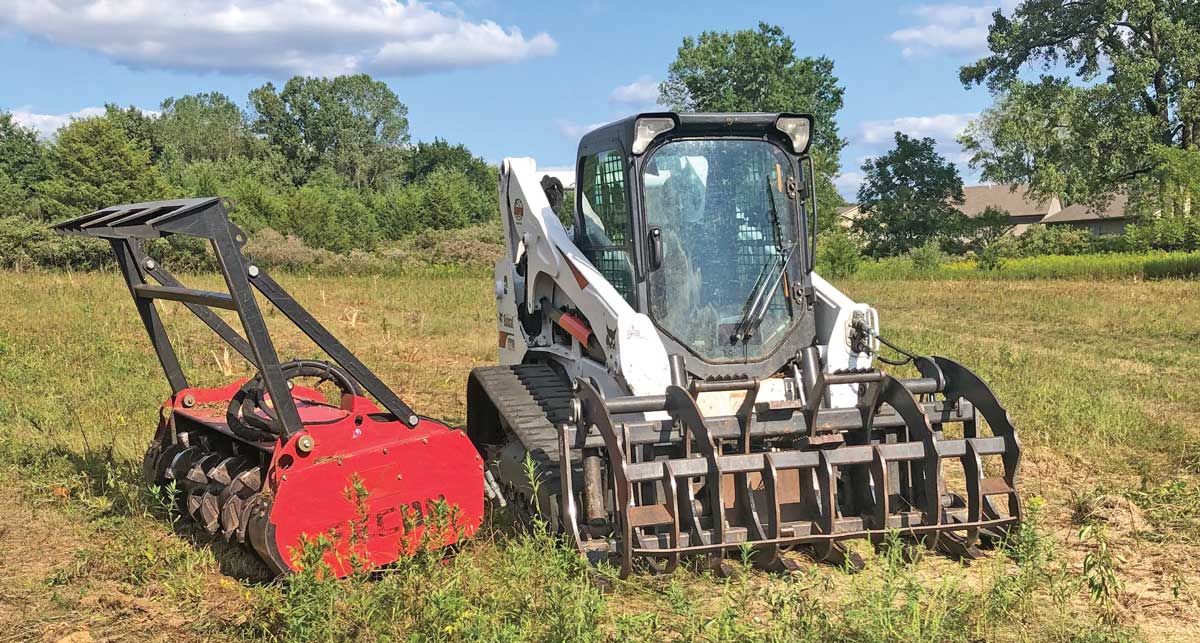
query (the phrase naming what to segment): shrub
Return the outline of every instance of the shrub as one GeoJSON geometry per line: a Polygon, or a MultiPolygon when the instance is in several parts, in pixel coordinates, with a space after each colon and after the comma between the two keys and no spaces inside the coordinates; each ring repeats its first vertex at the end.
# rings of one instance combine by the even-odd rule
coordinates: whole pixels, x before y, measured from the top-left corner
{"type": "Polygon", "coordinates": [[[860,251],[854,239],[846,232],[838,230],[822,236],[819,243],[817,262],[819,273],[831,279],[841,279],[851,277],[858,271],[861,259],[860,251]]]}
{"type": "Polygon", "coordinates": [[[309,246],[327,249],[340,254],[355,249],[372,249],[379,238],[375,215],[365,204],[358,192],[340,185],[340,181],[329,173],[322,171],[315,174],[311,181],[299,189],[292,195],[286,218],[288,225],[286,229],[289,233],[294,232],[309,246]]]}
{"type": "Polygon", "coordinates": [[[1138,251],[1158,250],[1173,251],[1193,251],[1200,250],[1200,216],[1167,216],[1153,219],[1145,219],[1127,227],[1125,235],[1131,248],[1138,251]]]}
{"type": "Polygon", "coordinates": [[[929,240],[924,244],[909,251],[908,256],[911,263],[914,269],[919,272],[931,272],[937,270],[946,259],[937,241],[933,240],[929,240]]]}
{"type": "Polygon", "coordinates": [[[1017,242],[1011,237],[1000,237],[982,247],[974,256],[976,268],[982,271],[998,271],[1004,267],[1005,259],[1013,256],[1016,252],[1017,242]]]}
{"type": "Polygon", "coordinates": [[[20,270],[34,267],[84,269],[93,269],[112,261],[112,254],[109,245],[98,240],[57,234],[44,223],[32,221],[23,217],[0,217],[0,267],[20,270]]]}
{"type": "Polygon", "coordinates": [[[332,263],[336,254],[330,251],[308,247],[300,238],[292,235],[285,236],[270,228],[266,228],[251,235],[244,249],[245,253],[265,268],[276,268],[291,271],[307,271],[325,263],[332,263]]]}
{"type": "Polygon", "coordinates": [[[1095,243],[1096,236],[1088,231],[1065,226],[1039,225],[1031,225],[1024,233],[1017,237],[1016,252],[1019,256],[1064,255],[1077,255],[1091,252],[1095,243]]]}

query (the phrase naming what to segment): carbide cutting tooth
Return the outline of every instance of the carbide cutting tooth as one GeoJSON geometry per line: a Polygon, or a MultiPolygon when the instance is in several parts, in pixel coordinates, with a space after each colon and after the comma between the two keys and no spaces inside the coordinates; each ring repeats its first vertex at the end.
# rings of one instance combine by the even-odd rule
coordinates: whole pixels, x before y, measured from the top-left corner
{"type": "Polygon", "coordinates": [[[235,455],[222,460],[207,471],[207,477],[210,482],[222,485],[228,485],[240,469],[245,466],[245,460],[235,455]]]}
{"type": "Polygon", "coordinates": [[[198,447],[193,446],[184,448],[174,454],[164,469],[164,478],[169,481],[172,480],[183,480],[194,462],[202,453],[198,447]]]}
{"type": "Polygon", "coordinates": [[[216,533],[219,525],[219,508],[217,500],[217,494],[210,488],[201,495],[198,509],[196,517],[199,525],[207,532],[211,534],[216,533]]]}
{"type": "Polygon", "coordinates": [[[223,504],[228,498],[235,497],[244,499],[259,491],[261,487],[261,474],[260,469],[256,466],[252,466],[241,471],[235,475],[232,481],[222,491],[220,495],[220,500],[223,504]]]}
{"type": "Polygon", "coordinates": [[[186,503],[186,508],[187,512],[193,519],[198,521],[198,514],[205,490],[201,488],[195,488],[188,492],[186,503]]]}
{"type": "Polygon", "coordinates": [[[198,485],[206,484],[208,482],[208,478],[200,464],[194,464],[189,470],[184,479],[188,482],[198,485]]]}
{"type": "Polygon", "coordinates": [[[179,445],[172,444],[159,448],[156,452],[153,446],[147,451],[144,474],[149,478],[153,476],[150,481],[155,484],[172,479],[171,463],[185,448],[179,445]]]}
{"type": "Polygon", "coordinates": [[[222,534],[227,541],[232,540],[238,529],[240,524],[241,514],[244,508],[244,504],[243,499],[235,495],[226,499],[221,505],[220,522],[222,534]]]}
{"type": "Polygon", "coordinates": [[[239,520],[236,534],[236,540],[240,543],[245,543],[247,536],[247,529],[250,523],[251,517],[258,508],[260,503],[260,496],[256,493],[245,500],[239,516],[239,520]]]}

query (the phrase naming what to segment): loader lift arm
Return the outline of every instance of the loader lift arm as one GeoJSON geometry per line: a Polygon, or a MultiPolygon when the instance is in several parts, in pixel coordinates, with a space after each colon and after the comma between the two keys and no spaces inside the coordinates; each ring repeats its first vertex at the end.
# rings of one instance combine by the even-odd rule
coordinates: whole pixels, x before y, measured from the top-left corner
{"type": "Polygon", "coordinates": [[[404,402],[261,268],[249,261],[240,250],[248,237],[229,220],[230,203],[227,199],[212,197],[148,202],[108,207],[53,226],[60,233],[104,239],[110,242],[118,264],[173,393],[188,389],[188,382],[153,301],[157,299],[181,302],[231,347],[256,367],[273,402],[285,435],[289,436],[300,430],[302,423],[281,369],[279,357],[268,332],[253,290],[257,290],[390,412],[409,427],[417,426],[418,416],[404,402]],[[229,292],[225,293],[188,288],[143,251],[141,242],[177,234],[209,240],[229,292]],[[236,311],[244,332],[244,337],[212,311],[212,307],[236,311]]]}

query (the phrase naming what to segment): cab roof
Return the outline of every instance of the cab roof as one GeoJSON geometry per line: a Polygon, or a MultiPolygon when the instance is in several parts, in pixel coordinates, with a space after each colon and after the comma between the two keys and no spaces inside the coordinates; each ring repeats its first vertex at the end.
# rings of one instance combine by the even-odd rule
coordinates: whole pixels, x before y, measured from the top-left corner
{"type": "Polygon", "coordinates": [[[635,124],[638,119],[648,117],[669,117],[676,121],[676,128],[671,132],[671,136],[757,136],[776,133],[775,123],[781,117],[805,117],[812,119],[811,115],[802,113],[734,112],[643,112],[613,122],[589,131],[581,138],[578,150],[580,157],[602,148],[610,148],[613,140],[619,141],[627,152],[635,136],[635,124]]]}

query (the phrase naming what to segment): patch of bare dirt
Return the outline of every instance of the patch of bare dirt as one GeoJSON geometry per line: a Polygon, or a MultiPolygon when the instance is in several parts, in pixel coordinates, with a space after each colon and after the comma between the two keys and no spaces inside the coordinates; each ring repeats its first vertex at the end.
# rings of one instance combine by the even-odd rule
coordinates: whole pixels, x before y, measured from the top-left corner
{"type": "Polygon", "coordinates": [[[53,506],[34,506],[19,495],[12,480],[0,480],[0,513],[4,522],[0,529],[0,622],[0,643],[30,642],[61,643],[174,642],[213,640],[194,631],[179,607],[120,582],[90,578],[78,568],[89,552],[105,545],[103,539],[93,538],[88,526],[73,523],[63,511],[53,506]],[[71,579],[63,583],[55,578],[68,573],[71,579]]]}

